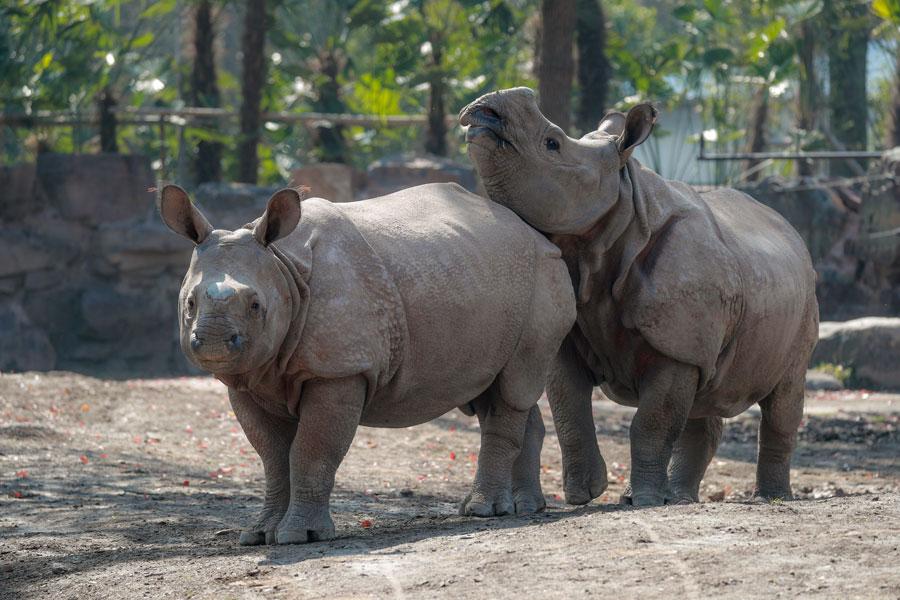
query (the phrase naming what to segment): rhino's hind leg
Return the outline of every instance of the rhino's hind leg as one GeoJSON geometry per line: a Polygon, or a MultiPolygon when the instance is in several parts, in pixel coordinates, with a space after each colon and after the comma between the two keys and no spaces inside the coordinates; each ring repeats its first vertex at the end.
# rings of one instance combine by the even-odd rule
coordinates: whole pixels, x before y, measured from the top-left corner
{"type": "Polygon", "coordinates": [[[464,516],[490,517],[511,514],[516,510],[512,493],[512,476],[513,466],[522,449],[529,411],[514,408],[501,397],[499,383],[496,379],[475,403],[481,430],[481,444],[473,489],[460,506],[460,514],[464,516]]]}
{"type": "Polygon", "coordinates": [[[757,474],[754,495],[766,499],[792,499],[790,481],[790,462],[796,443],[797,431],[802,420],[803,411],[805,367],[802,372],[791,373],[775,387],[772,393],[759,403],[761,410],[761,417],[758,444],[757,474]]]}
{"type": "Polygon", "coordinates": [[[278,418],[268,413],[253,400],[248,394],[234,390],[229,390],[231,404],[237,418],[251,444],[260,456],[264,466],[266,483],[265,497],[262,511],[252,525],[241,532],[239,541],[241,545],[258,545],[266,543],[275,543],[275,531],[287,509],[290,498],[290,481],[289,458],[290,448],[296,429],[296,422],[278,418]]]}
{"type": "Polygon", "coordinates": [[[546,505],[540,482],[540,457],[545,430],[540,410],[536,404],[531,409],[528,414],[524,440],[521,450],[513,465],[512,478],[512,490],[515,511],[516,515],[529,514],[542,511],[546,505]]]}
{"type": "Polygon", "coordinates": [[[706,470],[714,455],[721,439],[723,430],[723,419],[716,417],[689,419],[683,431],[675,443],[672,460],[669,469],[670,494],[667,503],[676,504],[699,502],[699,487],[706,470]]]}

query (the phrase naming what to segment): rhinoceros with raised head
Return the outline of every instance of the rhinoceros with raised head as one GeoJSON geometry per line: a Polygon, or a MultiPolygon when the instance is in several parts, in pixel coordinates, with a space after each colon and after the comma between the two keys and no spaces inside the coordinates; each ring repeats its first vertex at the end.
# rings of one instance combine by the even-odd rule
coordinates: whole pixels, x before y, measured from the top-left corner
{"type": "Polygon", "coordinates": [[[459,406],[480,418],[482,441],[474,485],[461,507],[463,515],[485,516],[532,512],[545,507],[539,480],[539,459],[544,430],[537,404],[552,359],[575,320],[575,299],[560,251],[506,208],[469,193],[455,184],[430,184],[371,200],[336,205],[316,197],[302,202],[297,190],[285,189],[272,196],[262,217],[236,231],[214,229],[181,188],[170,184],[161,190],[160,211],[167,226],[196,244],[178,301],[181,345],[189,360],[227,385],[234,413],[263,462],[266,480],[265,506],[255,523],[240,535],[241,544],[292,543],[328,539],[335,534],[328,504],[336,472],[359,426],[403,427],[424,423],[459,406]]]}
{"type": "Polygon", "coordinates": [[[790,461],[803,411],[805,369],[817,338],[818,320],[814,272],[808,251],[799,235],[780,215],[741,192],[726,188],[699,194],[685,184],[665,180],[633,159],[632,151],[650,135],[658,112],[648,104],[637,105],[626,114],[610,112],[595,131],[574,140],[541,115],[531,89],[517,88],[485,95],[463,109],[459,118],[467,129],[468,151],[492,199],[512,209],[561,248],[575,286],[578,305],[577,325],[563,344],[549,378],[548,394],[564,456],[564,478],[567,501],[584,504],[606,488],[606,469],[596,443],[590,408],[591,388],[598,383],[613,401],[638,408],[631,424],[631,481],[622,501],[640,505],[698,501],[699,484],[721,438],[723,417],[732,417],[759,403],[761,414],[755,493],[766,498],[790,498],[790,461]]]}

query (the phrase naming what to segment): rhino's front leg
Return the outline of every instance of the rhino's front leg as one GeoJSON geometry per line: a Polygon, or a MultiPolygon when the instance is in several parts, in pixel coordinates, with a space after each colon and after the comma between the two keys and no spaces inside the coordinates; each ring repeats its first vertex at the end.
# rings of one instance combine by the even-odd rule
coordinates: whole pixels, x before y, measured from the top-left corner
{"type": "Polygon", "coordinates": [[[299,407],[299,422],[290,452],[290,503],[277,529],[277,544],[292,544],[331,539],[335,533],[335,527],[330,514],[329,503],[336,472],[351,444],[361,417],[366,391],[366,381],[361,375],[347,378],[328,380],[312,380],[304,384],[299,407]]]}
{"type": "Polygon", "coordinates": [[[608,485],[606,465],[598,447],[591,405],[593,378],[588,367],[578,353],[571,332],[563,342],[549,373],[547,385],[547,394],[562,455],[565,501],[570,504],[586,504],[603,493],[608,485]]]}
{"type": "Polygon", "coordinates": [[[630,428],[631,456],[631,483],[622,500],[637,506],[655,506],[664,504],[668,491],[667,469],[672,455],[674,443],[684,429],[696,392],[699,375],[696,367],[662,357],[656,364],[650,367],[639,384],[638,397],[639,404],[630,428]]]}
{"type": "Polygon", "coordinates": [[[260,456],[263,463],[266,481],[265,498],[262,511],[252,526],[241,532],[240,545],[256,545],[275,542],[275,530],[286,511],[290,500],[290,482],[289,459],[290,447],[297,428],[296,421],[279,418],[267,412],[253,400],[249,394],[229,389],[229,396],[233,410],[251,444],[260,456]]]}

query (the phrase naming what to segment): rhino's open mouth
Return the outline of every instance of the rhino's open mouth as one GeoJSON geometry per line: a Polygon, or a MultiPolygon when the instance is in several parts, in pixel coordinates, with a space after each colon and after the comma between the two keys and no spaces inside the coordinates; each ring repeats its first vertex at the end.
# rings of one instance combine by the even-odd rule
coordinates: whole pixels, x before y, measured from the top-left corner
{"type": "Polygon", "coordinates": [[[502,118],[493,108],[483,105],[472,107],[460,116],[460,124],[467,127],[465,138],[467,142],[472,143],[481,138],[485,137],[494,141],[497,148],[512,147],[511,142],[502,136],[503,124],[502,118]]]}

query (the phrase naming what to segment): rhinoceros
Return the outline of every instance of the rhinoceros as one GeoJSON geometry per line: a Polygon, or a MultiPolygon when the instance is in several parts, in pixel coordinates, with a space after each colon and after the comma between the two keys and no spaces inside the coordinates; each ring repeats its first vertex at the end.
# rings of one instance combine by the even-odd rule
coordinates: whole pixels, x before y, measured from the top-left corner
{"type": "Polygon", "coordinates": [[[516,88],[484,95],[460,111],[460,122],[467,127],[468,152],[491,198],[511,209],[561,248],[577,293],[577,325],[564,342],[549,376],[547,392],[564,456],[564,479],[567,502],[584,504],[606,488],[606,468],[597,446],[590,406],[592,386],[599,385],[613,401],[637,408],[630,428],[631,478],[622,500],[639,506],[698,501],[700,482],[721,438],[723,417],[734,417],[758,403],[761,413],[755,493],[764,498],[790,498],[790,461],[803,411],[805,368],[817,339],[818,319],[814,270],[804,242],[783,217],[745,194],[729,188],[699,194],[686,184],[665,180],[632,157],[632,151],[650,135],[658,113],[650,104],[638,104],[627,113],[609,112],[595,131],[574,140],[540,114],[532,89],[516,88]]]}
{"type": "Polygon", "coordinates": [[[370,200],[335,205],[317,197],[302,201],[297,190],[285,189],[273,194],[262,217],[236,231],[214,229],[182,188],[169,184],[160,191],[160,213],[166,225],[196,244],[178,299],[181,345],[188,359],[226,384],[235,415],[263,462],[267,482],[261,516],[239,536],[241,545],[298,543],[332,538],[336,530],[328,506],[336,472],[359,426],[406,427],[426,422],[456,408],[479,415],[482,445],[473,488],[459,509],[463,515],[487,516],[538,511],[545,505],[539,482],[539,461],[544,429],[537,405],[550,363],[576,318],[574,293],[560,251],[509,210],[452,184],[429,184],[370,200]]]}

